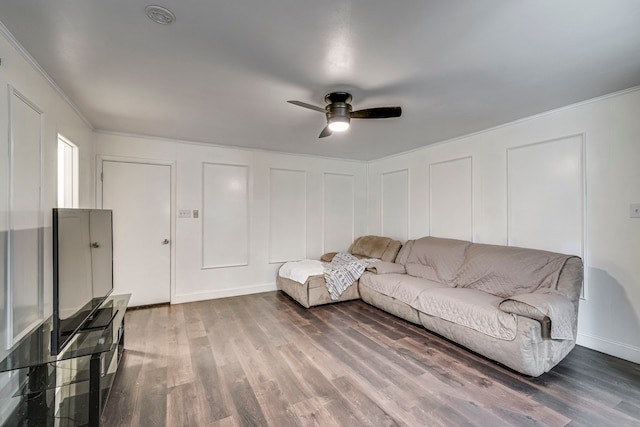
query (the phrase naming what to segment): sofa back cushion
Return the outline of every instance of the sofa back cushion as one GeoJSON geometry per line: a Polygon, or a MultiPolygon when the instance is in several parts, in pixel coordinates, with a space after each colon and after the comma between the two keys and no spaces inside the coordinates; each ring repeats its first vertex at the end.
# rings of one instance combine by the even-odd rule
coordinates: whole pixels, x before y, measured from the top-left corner
{"type": "Polygon", "coordinates": [[[393,262],[395,259],[402,245],[401,242],[387,237],[375,236],[370,235],[368,236],[361,236],[355,240],[349,249],[349,252],[353,255],[360,258],[375,258],[383,260],[381,261],[393,262]]]}
{"type": "Polygon", "coordinates": [[[480,244],[473,243],[466,249],[465,260],[455,276],[455,287],[477,289],[498,296],[507,298],[515,295],[529,293],[541,288],[556,289],[559,275],[564,265],[571,256],[547,251],[515,247],[480,244]]]}
{"type": "MultiPolygon", "coordinates": [[[[533,249],[473,243],[459,240],[439,238],[429,236],[407,242],[399,252],[395,262],[405,266],[407,274],[446,284],[453,287],[476,289],[505,298],[520,294],[529,293],[541,288],[556,289],[561,272],[568,260],[575,257],[568,255],[533,249]]],[[[581,268],[582,263],[577,262],[581,268]]]]}
{"type": "Polygon", "coordinates": [[[472,243],[465,241],[440,238],[428,236],[415,240],[408,241],[403,247],[397,257],[396,262],[404,265],[408,274],[417,277],[421,277],[426,279],[453,286],[456,273],[462,265],[465,259],[465,252],[467,248],[472,243]]]}
{"type": "Polygon", "coordinates": [[[387,262],[394,262],[402,246],[402,242],[397,240],[391,240],[385,251],[380,259],[387,262]]]}

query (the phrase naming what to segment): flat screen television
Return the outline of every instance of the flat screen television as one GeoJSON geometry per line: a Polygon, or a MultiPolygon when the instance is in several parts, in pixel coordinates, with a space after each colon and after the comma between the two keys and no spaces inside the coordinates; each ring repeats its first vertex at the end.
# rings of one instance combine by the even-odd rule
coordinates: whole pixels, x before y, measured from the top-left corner
{"type": "Polygon", "coordinates": [[[113,290],[113,255],[112,210],[58,208],[54,208],[52,217],[53,245],[53,305],[51,351],[53,355],[59,354],[65,346],[80,329],[100,326],[91,324],[97,320],[99,307],[113,290]]]}

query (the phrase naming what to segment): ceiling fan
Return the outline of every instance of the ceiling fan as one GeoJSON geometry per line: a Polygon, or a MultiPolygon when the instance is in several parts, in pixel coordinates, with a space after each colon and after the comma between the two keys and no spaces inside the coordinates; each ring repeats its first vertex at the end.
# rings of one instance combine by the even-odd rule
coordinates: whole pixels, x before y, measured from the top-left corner
{"type": "Polygon", "coordinates": [[[327,104],[324,108],[316,106],[299,101],[286,101],[292,104],[320,112],[325,113],[327,121],[327,125],[320,134],[318,138],[323,138],[329,136],[334,132],[342,132],[347,130],[350,125],[350,119],[374,119],[400,117],[402,112],[401,107],[397,106],[393,107],[379,107],[353,111],[350,102],[352,98],[351,94],[344,92],[331,92],[324,97],[327,104]]]}

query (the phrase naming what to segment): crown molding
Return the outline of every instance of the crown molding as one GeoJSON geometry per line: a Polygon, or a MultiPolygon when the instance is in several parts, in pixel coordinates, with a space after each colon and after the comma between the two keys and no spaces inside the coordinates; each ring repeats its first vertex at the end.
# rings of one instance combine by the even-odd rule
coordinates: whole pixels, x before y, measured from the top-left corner
{"type": "Polygon", "coordinates": [[[581,107],[586,105],[635,92],[640,90],[640,86],[633,87],[603,95],[543,112],[518,119],[502,124],[478,131],[439,141],[399,153],[393,154],[377,159],[368,161],[369,164],[387,160],[419,152],[425,149],[450,143],[483,134],[529,121],[549,115],[581,107]]]}
{"type": "Polygon", "coordinates": [[[72,109],[91,130],[96,130],[92,124],[73,101],[68,97],[56,83],[46,72],[5,26],[1,21],[0,23],[0,32],[9,43],[32,67],[50,86],[72,109]]]}
{"type": "Polygon", "coordinates": [[[343,158],[309,154],[273,150],[262,148],[228,145],[203,141],[188,140],[184,139],[151,135],[115,131],[96,128],[92,131],[97,134],[108,135],[128,138],[149,140],[206,147],[213,148],[224,149],[241,151],[256,152],[271,154],[310,158],[365,165],[367,165],[369,161],[355,159],[343,158]]]}

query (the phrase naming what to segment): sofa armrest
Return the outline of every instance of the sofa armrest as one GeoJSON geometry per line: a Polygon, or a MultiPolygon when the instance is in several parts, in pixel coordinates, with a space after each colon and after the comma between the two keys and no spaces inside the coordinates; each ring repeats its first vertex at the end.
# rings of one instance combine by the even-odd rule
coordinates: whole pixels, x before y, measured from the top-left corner
{"type": "Polygon", "coordinates": [[[583,272],[584,268],[582,260],[578,257],[572,257],[567,260],[560,273],[556,287],[557,290],[568,297],[576,306],[576,311],[578,305],[582,287],[583,285],[583,272]]]}
{"type": "Polygon", "coordinates": [[[502,301],[499,306],[502,311],[527,317],[540,321],[544,328],[544,323],[551,323],[550,328],[550,337],[553,339],[567,339],[574,340],[576,335],[577,327],[577,323],[576,312],[574,304],[568,297],[561,293],[550,289],[540,289],[535,292],[524,294],[516,295],[502,301]]]}
{"type": "Polygon", "coordinates": [[[506,299],[501,302],[499,306],[500,309],[505,312],[510,313],[540,321],[546,316],[545,314],[536,308],[526,303],[515,300],[510,299],[506,299]]]}
{"type": "Polygon", "coordinates": [[[372,263],[367,266],[366,270],[377,274],[405,273],[406,273],[405,265],[391,262],[381,261],[377,261],[372,263]]]}
{"type": "Polygon", "coordinates": [[[541,338],[551,338],[550,330],[551,326],[551,321],[549,317],[536,308],[528,304],[519,301],[507,299],[502,302],[499,307],[502,311],[524,317],[530,318],[539,322],[541,326],[541,338]]]}
{"type": "Polygon", "coordinates": [[[338,252],[330,252],[322,255],[320,260],[323,262],[331,262],[337,253],[338,252]]]}

